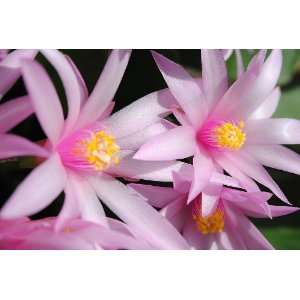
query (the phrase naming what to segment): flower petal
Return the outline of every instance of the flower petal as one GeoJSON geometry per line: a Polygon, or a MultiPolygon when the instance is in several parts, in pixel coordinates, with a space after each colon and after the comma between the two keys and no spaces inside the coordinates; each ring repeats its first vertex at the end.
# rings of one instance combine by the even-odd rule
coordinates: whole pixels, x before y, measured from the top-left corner
{"type": "Polygon", "coordinates": [[[209,107],[212,107],[225,93],[227,89],[228,85],[227,72],[225,62],[221,50],[213,50],[201,49],[202,67],[202,81],[205,97],[208,102],[209,107]]]}
{"type": "Polygon", "coordinates": [[[47,157],[50,155],[49,154],[47,150],[32,142],[22,137],[10,134],[0,134],[0,159],[2,159],[20,156],[28,156],[43,157],[47,157]]]}
{"type": "Polygon", "coordinates": [[[120,84],[127,66],[131,54],[131,50],[113,50],[109,57],[99,78],[89,98],[82,109],[81,113],[79,118],[77,127],[83,127],[97,120],[99,117],[111,102],[120,84]]]}
{"type": "Polygon", "coordinates": [[[250,118],[253,119],[263,119],[270,118],[276,110],[276,109],[278,105],[281,94],[280,88],[276,87],[271,93],[263,102],[252,114],[250,118]]]}
{"type": "Polygon", "coordinates": [[[5,102],[4,104],[0,105],[0,133],[3,133],[8,131],[17,125],[24,120],[33,113],[33,108],[31,104],[30,100],[28,96],[24,96],[5,102]]]}
{"type": "Polygon", "coordinates": [[[33,61],[24,61],[22,68],[24,80],[30,96],[34,110],[41,125],[45,133],[51,142],[55,145],[58,141],[62,133],[64,122],[63,113],[61,105],[58,96],[54,87],[48,76],[42,66],[37,63],[33,61]]]}
{"type": "Polygon", "coordinates": [[[159,135],[152,138],[141,147],[134,156],[135,159],[146,160],[151,160],[158,161],[180,159],[186,158],[191,156],[195,153],[196,149],[196,143],[194,130],[190,127],[179,126],[159,135]]]}
{"type": "Polygon", "coordinates": [[[181,194],[171,188],[165,187],[156,186],[140,184],[135,184],[134,183],[127,185],[131,188],[144,197],[145,197],[148,203],[157,208],[162,208],[180,196],[181,194]]]}
{"type": "Polygon", "coordinates": [[[187,249],[188,247],[185,241],[172,225],[153,208],[130,189],[112,177],[106,175],[99,177],[90,177],[90,182],[103,202],[117,215],[130,226],[132,226],[144,234],[145,239],[155,246],[164,249],[187,249]]]}
{"type": "Polygon", "coordinates": [[[26,49],[19,49],[21,50],[16,50],[8,54],[5,59],[2,60],[0,64],[0,98],[11,88],[13,84],[17,81],[21,74],[21,70],[20,69],[22,60],[25,59],[33,59],[36,55],[38,52],[38,50],[26,49]]]}
{"type": "Polygon", "coordinates": [[[249,120],[246,124],[247,144],[251,145],[258,144],[300,144],[300,120],[291,119],[279,118],[277,119],[267,119],[249,120]]]}
{"type": "Polygon", "coordinates": [[[244,151],[239,150],[239,153],[233,153],[235,154],[227,153],[225,154],[227,158],[234,166],[238,168],[244,173],[258,182],[267,187],[279,198],[283,201],[289,204],[288,200],[280,188],[274,181],[260,163],[259,163],[252,157],[244,151]]]}
{"type": "Polygon", "coordinates": [[[54,154],[48,159],[32,171],[27,177],[17,188],[5,204],[0,213],[0,217],[9,219],[32,215],[45,208],[61,193],[65,186],[66,180],[66,175],[65,170],[61,163],[58,155],[54,154]]]}
{"type": "Polygon", "coordinates": [[[220,185],[213,184],[209,183],[203,190],[201,196],[201,207],[202,217],[206,217],[210,215],[214,212],[217,207],[219,203],[221,192],[224,186],[220,185]]]}
{"type": "Polygon", "coordinates": [[[127,136],[117,139],[117,143],[120,148],[126,150],[135,150],[142,146],[144,144],[150,139],[160,134],[164,133],[173,128],[177,126],[170,122],[165,120],[162,120],[158,122],[148,126],[145,128],[137,132],[127,136]]]}
{"type": "Polygon", "coordinates": [[[172,93],[180,105],[187,115],[193,125],[198,126],[207,114],[207,106],[203,95],[197,82],[179,65],[175,63],[161,55],[153,51],[152,50],[152,54],[166,82],[172,93]]]}
{"type": "Polygon", "coordinates": [[[141,130],[146,127],[161,120],[161,117],[171,113],[171,107],[176,106],[176,101],[173,96],[168,89],[162,89],[164,90],[157,91],[147,95],[135,101],[131,104],[110,116],[110,118],[105,121],[105,124],[116,138],[120,138],[131,134],[141,130]]]}
{"type": "Polygon", "coordinates": [[[133,159],[133,153],[130,153],[121,159],[119,164],[112,167],[106,172],[114,175],[127,178],[138,179],[150,180],[155,181],[172,182],[173,178],[173,172],[179,171],[185,165],[183,162],[175,161],[145,161],[133,159]]]}
{"type": "Polygon", "coordinates": [[[68,60],[63,53],[55,49],[45,49],[41,50],[42,54],[46,57],[56,70],[62,81],[65,91],[68,104],[68,116],[66,120],[66,125],[65,131],[70,130],[73,126],[77,119],[79,115],[81,102],[82,92],[82,85],[79,84],[78,78],[72,66],[68,60]]]}

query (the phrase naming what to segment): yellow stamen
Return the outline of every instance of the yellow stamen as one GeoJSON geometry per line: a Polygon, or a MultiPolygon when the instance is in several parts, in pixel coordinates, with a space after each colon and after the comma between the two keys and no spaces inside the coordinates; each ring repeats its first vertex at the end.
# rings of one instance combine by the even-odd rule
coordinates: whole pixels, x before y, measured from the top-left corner
{"type": "Polygon", "coordinates": [[[224,229],[224,211],[218,208],[214,213],[207,217],[204,217],[199,214],[193,214],[193,218],[196,224],[197,228],[202,234],[206,234],[222,232],[224,229]]]}
{"type": "Polygon", "coordinates": [[[245,142],[246,138],[246,134],[243,130],[244,126],[244,122],[242,121],[237,124],[237,125],[231,122],[227,122],[222,124],[222,125],[216,127],[214,130],[216,141],[219,147],[226,148],[230,150],[238,150],[242,147],[245,142]]]}
{"type": "Polygon", "coordinates": [[[120,150],[119,146],[115,143],[115,138],[111,135],[106,134],[103,130],[91,134],[91,136],[87,139],[85,139],[80,142],[81,146],[74,149],[76,154],[79,154],[84,156],[88,163],[94,166],[95,170],[100,171],[104,170],[112,164],[119,164],[119,158],[118,154],[120,150]]]}

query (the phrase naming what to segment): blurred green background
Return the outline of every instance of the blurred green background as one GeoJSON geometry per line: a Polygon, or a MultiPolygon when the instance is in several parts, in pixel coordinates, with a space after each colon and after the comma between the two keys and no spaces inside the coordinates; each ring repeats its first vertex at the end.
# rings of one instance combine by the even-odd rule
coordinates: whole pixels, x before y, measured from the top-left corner
{"type": "MultiPolygon", "coordinates": [[[[166,86],[148,50],[134,50],[120,87],[115,97],[116,104],[115,112],[125,106],[151,92],[166,86]]],[[[275,113],[276,117],[287,117],[300,119],[300,50],[283,50],[283,66],[279,82],[282,92],[282,97],[278,109],[275,113]]],[[[300,212],[296,214],[271,220],[252,220],[266,236],[276,249],[300,249],[300,212]]],[[[65,54],[69,55],[78,67],[88,87],[90,93],[105,63],[109,50],[83,50],[62,50],[65,54]]],[[[29,161],[11,160],[0,162],[0,206],[20,182],[31,170],[27,168],[29,161]]],[[[291,203],[296,206],[300,206],[300,176],[269,169],[270,173],[286,194],[291,203]]],[[[158,50],[163,54],[186,67],[193,76],[200,76],[201,70],[200,50],[158,50]]],[[[43,139],[44,135],[35,117],[33,116],[14,128],[13,132],[17,133],[36,141],[43,139]]],[[[64,105],[65,97],[62,85],[55,71],[42,56],[38,55],[37,60],[46,67],[55,84],[64,105]]],[[[57,214],[62,204],[62,195],[46,209],[32,218],[44,217],[57,214]]],[[[27,93],[23,83],[20,79],[4,98],[4,101],[27,93]]],[[[235,55],[233,54],[227,62],[229,75],[231,82],[236,79],[236,68],[235,55]]],[[[242,50],[242,55],[246,65],[257,50],[242,50]]],[[[290,147],[300,153],[300,146],[290,147]]],[[[281,204],[276,199],[272,199],[272,203],[281,204]]],[[[107,210],[107,214],[113,214],[107,210]]]]}

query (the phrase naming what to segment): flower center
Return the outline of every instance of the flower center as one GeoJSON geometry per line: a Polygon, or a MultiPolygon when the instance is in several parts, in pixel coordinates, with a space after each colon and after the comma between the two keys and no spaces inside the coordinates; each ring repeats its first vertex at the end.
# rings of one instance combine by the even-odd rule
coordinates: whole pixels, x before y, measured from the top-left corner
{"type": "Polygon", "coordinates": [[[86,129],[78,132],[68,138],[59,145],[58,150],[61,155],[64,164],[74,169],[80,169],[100,171],[107,169],[111,165],[119,163],[119,153],[120,149],[113,136],[108,134],[103,130],[90,130],[86,129]]]}
{"type": "Polygon", "coordinates": [[[224,211],[221,205],[218,206],[214,212],[210,215],[206,217],[202,216],[201,209],[200,204],[201,206],[201,200],[196,199],[193,206],[192,213],[193,220],[195,221],[198,230],[203,234],[212,234],[222,232],[224,229],[224,211]]]}
{"type": "Polygon", "coordinates": [[[199,142],[211,148],[220,150],[224,149],[233,151],[238,150],[243,146],[246,140],[246,134],[243,129],[244,129],[244,124],[243,120],[238,123],[233,122],[229,121],[225,122],[219,121],[211,121],[202,128],[199,132],[197,137],[199,142]]]}

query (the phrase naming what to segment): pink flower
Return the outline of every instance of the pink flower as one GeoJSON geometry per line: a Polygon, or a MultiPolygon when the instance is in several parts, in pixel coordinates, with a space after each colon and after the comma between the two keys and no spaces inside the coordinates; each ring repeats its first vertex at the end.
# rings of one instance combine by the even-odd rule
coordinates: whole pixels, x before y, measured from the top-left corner
{"type": "Polygon", "coordinates": [[[33,59],[36,55],[38,51],[36,50],[16,50],[8,54],[4,48],[0,54],[0,100],[7,91],[8,91],[17,80],[21,74],[20,66],[23,59],[33,59]]]}
{"type": "MultiPolygon", "coordinates": [[[[189,203],[203,190],[210,180],[211,176],[215,171],[224,170],[239,181],[241,186],[251,192],[259,191],[255,181],[267,187],[278,197],[284,201],[288,202],[285,196],[278,186],[262,165],[294,173],[300,174],[300,156],[279,144],[296,144],[300,142],[300,121],[292,119],[271,119],[278,103],[281,91],[275,86],[280,73],[282,62],[281,50],[273,50],[264,62],[266,51],[262,50],[253,58],[245,72],[229,88],[226,68],[222,54],[219,50],[202,50],[202,81],[196,81],[179,65],[156,53],[152,53],[168,86],[179,104],[180,109],[174,109],[174,113],[181,125],[149,140],[136,154],[134,158],[148,161],[181,159],[193,156],[194,175],[188,198],[189,203]]],[[[203,198],[202,202],[218,201],[216,196],[214,200],[203,198]]]]}
{"type": "Polygon", "coordinates": [[[55,226],[56,218],[49,218],[33,221],[26,218],[12,220],[0,220],[0,249],[29,250],[41,249],[42,250],[72,250],[113,249],[152,249],[149,245],[141,239],[137,239],[128,229],[128,227],[122,222],[108,218],[109,228],[98,224],[78,219],[72,219],[67,221],[64,228],[60,231],[55,231],[55,226]]]}
{"type": "MultiPolygon", "coordinates": [[[[130,50],[113,50],[91,95],[87,97],[87,89],[75,65],[61,53],[55,50],[43,50],[41,51],[56,69],[62,80],[68,103],[68,114],[65,121],[59,98],[53,85],[43,68],[36,62],[24,61],[22,69],[24,78],[36,115],[48,139],[44,148],[40,147],[41,151],[47,151],[47,155],[39,155],[45,158],[18,187],[1,210],[1,218],[16,218],[31,215],[45,208],[64,190],[65,196],[64,204],[55,225],[57,230],[64,227],[66,221],[80,216],[85,220],[99,223],[103,226],[110,227],[98,197],[117,215],[132,228],[139,231],[153,246],[161,248],[187,248],[184,240],[171,225],[148,204],[119,181],[115,177],[168,181],[172,181],[172,172],[179,170],[183,164],[179,162],[143,162],[132,159],[135,150],[149,138],[170,128],[171,124],[160,119],[158,115],[169,110],[161,104],[170,101],[167,91],[153,93],[109,117],[113,107],[112,99],[120,83],[130,56],[130,50]]],[[[11,140],[7,147],[18,148],[18,144],[11,140]]]]}
{"type": "Polygon", "coordinates": [[[196,197],[191,203],[187,204],[189,188],[188,182],[181,182],[175,179],[175,189],[169,188],[138,184],[129,184],[133,189],[145,197],[151,205],[160,209],[160,213],[168,219],[182,234],[189,244],[192,249],[274,249],[271,245],[251,222],[247,217],[259,218],[283,216],[299,210],[299,208],[287,206],[277,206],[269,205],[267,202],[271,195],[270,193],[262,192],[244,192],[212,184],[207,185],[206,189],[206,193],[212,195],[219,195],[218,200],[212,210],[210,215],[204,216],[202,211],[203,207],[202,199],[202,194],[196,197]]]}

